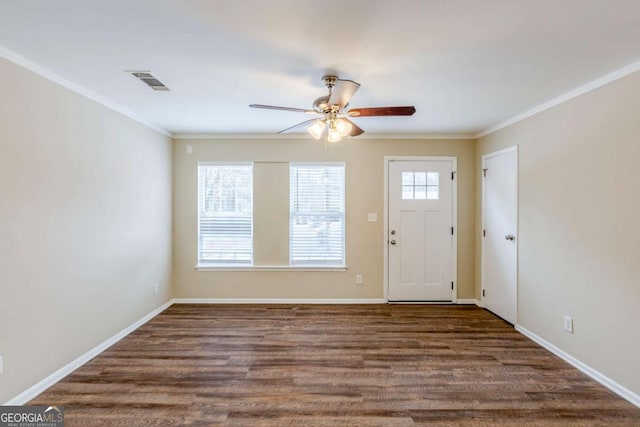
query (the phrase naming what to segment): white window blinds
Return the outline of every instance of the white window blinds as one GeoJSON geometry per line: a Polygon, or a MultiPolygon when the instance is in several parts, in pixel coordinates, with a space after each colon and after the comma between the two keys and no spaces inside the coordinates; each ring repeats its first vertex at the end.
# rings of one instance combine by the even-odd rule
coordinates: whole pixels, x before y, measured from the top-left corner
{"type": "Polygon", "coordinates": [[[252,163],[237,163],[235,164],[198,164],[198,265],[243,264],[251,265],[252,261],[252,226],[253,192],[252,163]]]}
{"type": "Polygon", "coordinates": [[[290,264],[344,265],[345,229],[345,193],[344,164],[340,163],[317,164],[305,163],[290,163],[290,264]]]}

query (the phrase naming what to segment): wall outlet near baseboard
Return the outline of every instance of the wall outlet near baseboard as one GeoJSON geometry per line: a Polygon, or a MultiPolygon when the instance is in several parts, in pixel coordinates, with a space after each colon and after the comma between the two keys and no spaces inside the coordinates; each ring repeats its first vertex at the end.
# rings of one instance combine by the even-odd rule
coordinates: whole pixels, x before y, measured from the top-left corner
{"type": "Polygon", "coordinates": [[[572,317],[565,315],[564,318],[564,330],[570,333],[573,333],[573,321],[572,317]]]}
{"type": "Polygon", "coordinates": [[[360,285],[363,284],[363,275],[361,274],[356,274],[356,284],[360,285]]]}
{"type": "Polygon", "coordinates": [[[154,291],[154,294],[158,294],[159,292],[159,283],[154,283],[153,287],[154,291]]]}

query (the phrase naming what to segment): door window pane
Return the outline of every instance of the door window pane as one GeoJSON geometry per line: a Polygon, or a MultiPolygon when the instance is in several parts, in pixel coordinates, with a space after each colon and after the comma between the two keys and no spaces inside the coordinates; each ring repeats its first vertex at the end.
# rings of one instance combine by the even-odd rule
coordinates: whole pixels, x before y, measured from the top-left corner
{"type": "Polygon", "coordinates": [[[421,186],[416,185],[415,188],[415,199],[419,199],[422,200],[427,199],[427,189],[428,187],[423,185],[421,186]]]}
{"type": "Polygon", "coordinates": [[[402,186],[402,199],[405,200],[410,200],[414,198],[413,190],[413,186],[412,185],[410,186],[402,186]]]}
{"type": "Polygon", "coordinates": [[[439,198],[439,187],[437,186],[427,186],[427,197],[425,197],[429,200],[438,200],[439,198]]]}
{"type": "Polygon", "coordinates": [[[427,172],[427,197],[425,197],[429,200],[435,200],[439,199],[439,172],[427,172]]]}
{"type": "Polygon", "coordinates": [[[402,200],[439,200],[439,172],[402,172],[402,200]]]}
{"type": "Polygon", "coordinates": [[[414,179],[413,172],[402,172],[402,185],[413,185],[414,183],[414,179]]]}
{"type": "Polygon", "coordinates": [[[439,185],[439,172],[428,172],[427,175],[427,180],[426,184],[429,185],[439,185]]]}

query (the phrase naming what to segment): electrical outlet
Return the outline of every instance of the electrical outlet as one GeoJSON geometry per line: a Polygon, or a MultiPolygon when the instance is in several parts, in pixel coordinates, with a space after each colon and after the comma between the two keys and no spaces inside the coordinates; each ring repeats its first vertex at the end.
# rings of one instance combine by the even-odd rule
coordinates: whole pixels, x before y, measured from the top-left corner
{"type": "Polygon", "coordinates": [[[378,221],[377,213],[368,213],[368,222],[373,223],[379,222],[378,221]]]}
{"type": "Polygon", "coordinates": [[[154,294],[158,294],[159,292],[159,283],[154,283],[153,287],[154,291],[154,294]]]}
{"type": "Polygon", "coordinates": [[[363,284],[363,275],[361,274],[357,274],[356,277],[356,284],[363,284]]]}
{"type": "Polygon", "coordinates": [[[3,372],[3,356],[0,356],[0,374],[4,373],[3,372]]]}
{"type": "Polygon", "coordinates": [[[564,327],[565,331],[570,332],[568,333],[573,333],[573,321],[572,317],[565,315],[564,318],[564,327]]]}
{"type": "Polygon", "coordinates": [[[193,153],[193,150],[192,145],[187,145],[186,148],[186,154],[190,154],[189,155],[193,153]]]}

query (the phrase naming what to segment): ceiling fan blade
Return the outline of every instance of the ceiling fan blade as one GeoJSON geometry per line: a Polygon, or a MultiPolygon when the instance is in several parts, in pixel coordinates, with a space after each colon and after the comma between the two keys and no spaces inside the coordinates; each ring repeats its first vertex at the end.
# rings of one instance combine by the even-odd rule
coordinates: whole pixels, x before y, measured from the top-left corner
{"type": "Polygon", "coordinates": [[[293,132],[295,131],[309,126],[318,119],[311,119],[306,121],[305,121],[285,129],[278,132],[280,134],[293,132]]]}
{"type": "Polygon", "coordinates": [[[346,118],[341,119],[350,123],[352,127],[351,131],[349,132],[349,136],[354,137],[358,136],[364,133],[365,131],[354,123],[354,122],[346,118]]]}
{"type": "Polygon", "coordinates": [[[341,110],[346,106],[351,98],[356,92],[359,88],[360,84],[354,81],[337,79],[334,86],[331,91],[331,95],[329,101],[330,106],[334,105],[338,105],[341,110]]]}
{"type": "Polygon", "coordinates": [[[383,116],[410,116],[414,114],[416,110],[414,106],[397,106],[395,107],[382,107],[362,108],[358,108],[350,109],[347,114],[351,117],[360,117],[383,116]]]}
{"type": "Polygon", "coordinates": [[[275,106],[259,104],[250,104],[249,107],[254,108],[264,109],[275,110],[284,111],[299,112],[311,114],[317,114],[317,112],[313,110],[285,107],[275,106]]]}

